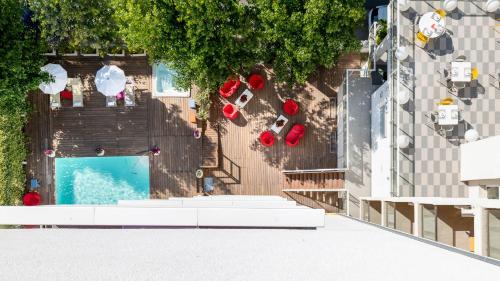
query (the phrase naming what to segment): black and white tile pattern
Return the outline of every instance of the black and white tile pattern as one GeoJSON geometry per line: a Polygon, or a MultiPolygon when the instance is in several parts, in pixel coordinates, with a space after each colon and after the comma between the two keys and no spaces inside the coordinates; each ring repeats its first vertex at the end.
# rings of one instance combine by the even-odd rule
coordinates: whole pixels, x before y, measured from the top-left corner
{"type": "Polygon", "coordinates": [[[410,88],[413,94],[411,101],[412,106],[400,109],[405,112],[399,114],[400,129],[413,136],[413,146],[407,157],[401,157],[400,164],[401,173],[413,173],[412,177],[416,196],[468,197],[467,187],[459,181],[460,175],[460,162],[459,147],[464,141],[464,131],[470,128],[476,129],[482,138],[500,135],[500,92],[498,78],[500,71],[500,21],[494,20],[500,18],[500,14],[488,14],[482,10],[482,1],[460,1],[457,9],[446,16],[447,33],[441,37],[430,40],[425,50],[414,46],[414,38],[418,30],[415,18],[423,14],[440,8],[440,1],[412,1],[410,10],[399,15],[399,31],[401,44],[411,49],[409,58],[401,66],[414,75],[410,88]],[[457,91],[450,91],[440,77],[444,68],[461,54],[479,70],[479,78],[464,89],[457,91]],[[436,102],[447,97],[455,98],[464,120],[450,132],[441,135],[430,120],[430,113],[436,110],[436,102]]]}

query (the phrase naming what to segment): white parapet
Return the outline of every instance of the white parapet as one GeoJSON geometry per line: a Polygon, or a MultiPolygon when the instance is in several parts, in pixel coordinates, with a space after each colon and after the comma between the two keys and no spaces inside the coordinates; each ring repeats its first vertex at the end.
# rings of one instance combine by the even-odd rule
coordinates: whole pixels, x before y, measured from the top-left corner
{"type": "Polygon", "coordinates": [[[32,207],[18,206],[2,206],[0,209],[0,225],[92,225],[94,220],[94,207],[78,206],[58,206],[60,207],[52,206],[36,206],[32,207]]]}
{"type": "MultiPolygon", "coordinates": [[[[312,209],[302,206],[294,206],[279,208],[257,208],[254,204],[251,209],[243,206],[222,208],[204,207],[193,208],[183,207],[121,206],[115,205],[109,206],[54,205],[50,206],[28,207],[24,206],[0,206],[0,225],[60,225],[83,226],[146,226],[183,227],[277,227],[302,228],[314,228],[324,226],[324,217],[325,213],[323,209],[312,209]]],[[[226,201],[232,205],[233,201],[226,201]]],[[[205,204],[202,200],[199,204],[205,204]]],[[[284,203],[288,201],[280,201],[284,203]]]]}
{"type": "Polygon", "coordinates": [[[233,227],[308,227],[312,228],[324,226],[325,211],[322,209],[232,209],[229,211],[223,208],[207,208],[205,209],[198,209],[198,225],[204,227],[216,227],[220,226],[233,227]]]}
{"type": "Polygon", "coordinates": [[[500,136],[496,136],[460,145],[460,180],[466,182],[470,185],[500,185],[500,164],[500,136]]]}
{"type": "Polygon", "coordinates": [[[287,199],[283,197],[279,196],[270,196],[262,195],[264,196],[252,195],[212,195],[210,196],[205,196],[183,197],[172,197],[168,199],[171,200],[213,200],[217,201],[226,200],[232,201],[239,200],[247,200],[270,201],[286,201],[287,199]]]}
{"type": "Polygon", "coordinates": [[[118,206],[123,207],[166,207],[189,208],[297,208],[296,201],[278,200],[213,200],[191,200],[187,199],[185,200],[121,200],[118,202],[118,206]]]}
{"type": "Polygon", "coordinates": [[[197,208],[148,208],[126,207],[95,207],[95,214],[94,225],[102,225],[119,226],[123,225],[132,226],[184,226],[197,227],[197,208]]]}

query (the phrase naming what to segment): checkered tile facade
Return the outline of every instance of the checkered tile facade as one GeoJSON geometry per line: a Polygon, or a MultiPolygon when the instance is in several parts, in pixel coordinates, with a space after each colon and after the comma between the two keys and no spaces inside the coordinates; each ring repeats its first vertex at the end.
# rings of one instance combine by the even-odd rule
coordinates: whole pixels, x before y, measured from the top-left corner
{"type": "Polygon", "coordinates": [[[409,58],[402,65],[402,76],[409,74],[412,79],[401,80],[412,93],[410,104],[400,108],[399,125],[401,131],[413,137],[413,145],[407,152],[403,151],[399,161],[400,177],[408,179],[409,183],[401,181],[400,185],[413,184],[415,196],[468,197],[467,187],[459,181],[460,175],[460,145],[464,143],[464,132],[472,127],[477,130],[481,138],[500,135],[500,92],[498,78],[500,71],[500,28],[499,23],[500,13],[488,14],[482,9],[482,1],[460,1],[457,9],[446,16],[447,33],[441,37],[430,40],[425,50],[415,46],[413,42],[418,29],[417,18],[423,14],[441,8],[440,1],[412,1],[409,11],[399,14],[400,42],[410,50],[409,58]],[[462,55],[479,70],[479,78],[464,89],[457,91],[450,91],[443,82],[442,72],[456,57],[462,55]],[[436,102],[447,97],[453,97],[458,105],[464,120],[450,132],[441,135],[430,119],[430,114],[437,109],[436,102]]]}

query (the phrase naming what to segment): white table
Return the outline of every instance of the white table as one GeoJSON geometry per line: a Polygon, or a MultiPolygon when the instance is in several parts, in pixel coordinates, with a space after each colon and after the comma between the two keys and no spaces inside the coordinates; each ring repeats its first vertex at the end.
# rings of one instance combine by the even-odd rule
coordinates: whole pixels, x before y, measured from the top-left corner
{"type": "Polygon", "coordinates": [[[459,121],[459,115],[458,106],[456,105],[439,105],[437,110],[438,116],[438,124],[441,125],[457,125],[459,121]]]}
{"type": "Polygon", "coordinates": [[[239,107],[239,108],[243,108],[250,100],[254,96],[252,92],[250,90],[246,89],[245,90],[240,96],[239,96],[235,102],[235,105],[239,107]],[[240,99],[244,96],[246,96],[247,99],[244,101],[243,101],[240,99]]]}
{"type": "Polygon", "coordinates": [[[275,132],[277,134],[279,134],[285,126],[287,124],[288,120],[285,116],[281,115],[280,115],[272,126],[271,125],[271,130],[275,132]],[[278,127],[277,124],[278,120],[279,121],[282,120],[284,121],[282,126],[278,127]]]}
{"type": "Polygon", "coordinates": [[[471,62],[452,62],[451,65],[451,81],[456,82],[470,82],[471,80],[471,72],[472,68],[471,66],[471,62]]]}
{"type": "Polygon", "coordinates": [[[445,25],[445,19],[443,18],[438,14],[434,12],[429,12],[424,14],[423,14],[419,21],[419,30],[426,36],[430,38],[435,38],[440,36],[444,34],[446,30],[445,25]]]}

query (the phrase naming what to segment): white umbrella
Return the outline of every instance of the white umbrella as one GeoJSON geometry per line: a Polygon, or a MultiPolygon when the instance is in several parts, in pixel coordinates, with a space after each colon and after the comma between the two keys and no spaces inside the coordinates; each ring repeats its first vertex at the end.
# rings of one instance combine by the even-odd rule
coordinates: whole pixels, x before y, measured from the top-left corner
{"type": "Polygon", "coordinates": [[[114,65],[109,65],[111,66],[106,65],[99,70],[98,71],[95,78],[95,83],[98,91],[107,96],[116,96],[117,94],[125,89],[126,79],[125,75],[123,70],[118,67],[114,65]]]}
{"type": "Polygon", "coordinates": [[[40,90],[41,90],[46,94],[56,94],[64,90],[66,86],[68,77],[67,76],[67,72],[61,65],[57,64],[48,64],[42,67],[41,66],[42,71],[47,72],[52,79],[54,79],[54,82],[42,83],[39,86],[40,90]]]}

